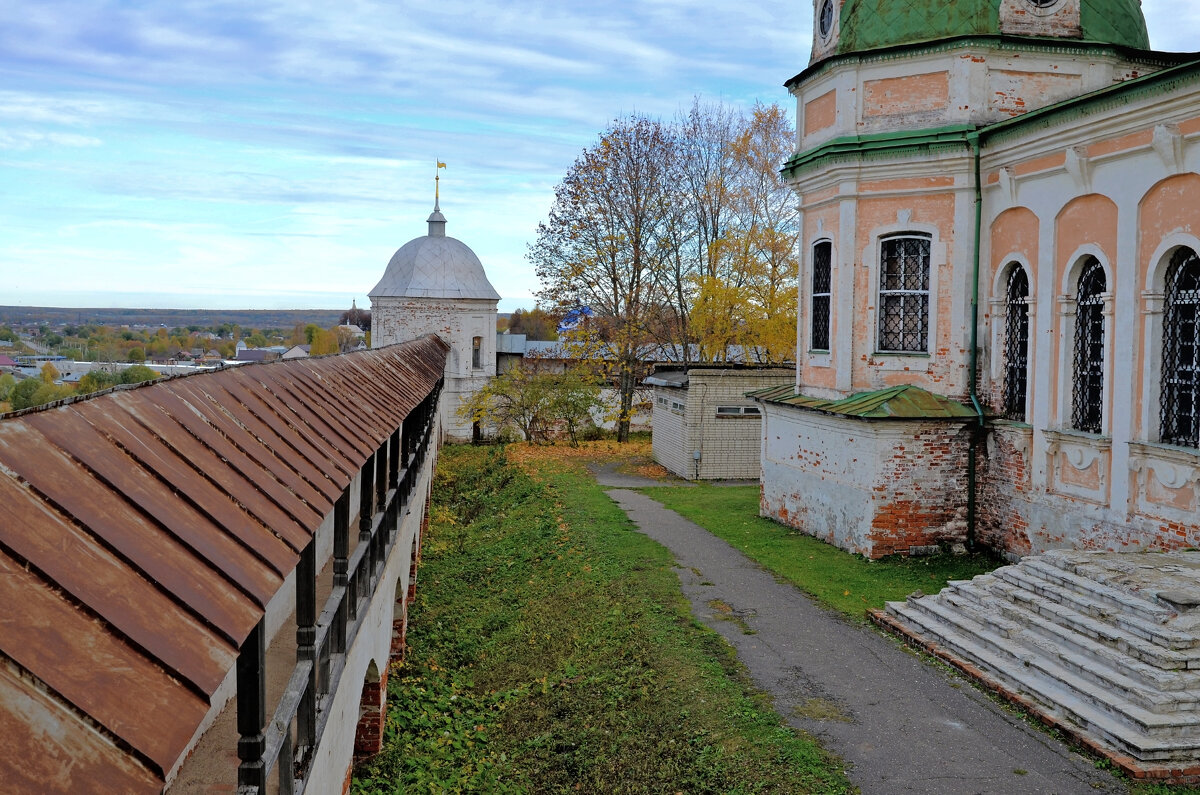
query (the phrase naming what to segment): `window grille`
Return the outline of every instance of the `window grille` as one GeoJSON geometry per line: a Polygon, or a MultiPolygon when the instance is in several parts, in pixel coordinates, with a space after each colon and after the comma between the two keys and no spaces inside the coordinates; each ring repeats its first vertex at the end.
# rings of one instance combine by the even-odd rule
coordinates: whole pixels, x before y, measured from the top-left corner
{"type": "Polygon", "coordinates": [[[482,338],[477,336],[472,338],[472,366],[474,369],[478,369],[482,367],[482,359],[481,352],[482,338]]]}
{"type": "Polygon", "coordinates": [[[1077,430],[1101,434],[1105,349],[1103,307],[1103,294],[1106,290],[1106,278],[1101,264],[1094,257],[1085,262],[1079,282],[1076,305],[1074,352],[1074,381],[1072,415],[1072,427],[1077,430]]]}
{"type": "Polygon", "coordinates": [[[1014,264],[1008,279],[1006,296],[1005,339],[1004,351],[1005,359],[1003,407],[1004,415],[1009,419],[1024,422],[1026,418],[1026,400],[1028,377],[1029,308],[1029,284],[1027,275],[1020,265],[1014,264]]]}
{"type": "Polygon", "coordinates": [[[831,258],[832,244],[828,241],[822,241],[813,246],[812,269],[812,301],[810,350],[830,350],[831,292],[831,258]]]}
{"type": "Polygon", "coordinates": [[[879,297],[879,350],[886,352],[928,352],[930,253],[931,240],[927,237],[904,236],[882,240],[879,297]]]}
{"type": "Polygon", "coordinates": [[[1185,248],[1178,251],[1172,259],[1167,275],[1163,327],[1163,350],[1161,396],[1161,440],[1166,443],[1200,448],[1200,259],[1194,251],[1185,248]]]}

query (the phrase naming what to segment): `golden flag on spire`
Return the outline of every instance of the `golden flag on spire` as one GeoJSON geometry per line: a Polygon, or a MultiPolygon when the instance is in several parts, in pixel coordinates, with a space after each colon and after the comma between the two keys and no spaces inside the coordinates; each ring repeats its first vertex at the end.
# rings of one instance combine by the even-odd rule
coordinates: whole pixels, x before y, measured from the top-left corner
{"type": "Polygon", "coordinates": [[[439,169],[443,169],[447,167],[445,163],[439,160],[437,162],[437,168],[439,169]]]}

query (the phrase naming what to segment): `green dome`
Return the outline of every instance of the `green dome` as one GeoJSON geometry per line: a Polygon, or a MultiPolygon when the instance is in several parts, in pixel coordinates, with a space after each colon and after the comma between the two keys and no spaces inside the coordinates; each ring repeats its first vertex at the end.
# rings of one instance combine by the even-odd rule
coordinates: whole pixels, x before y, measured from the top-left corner
{"type": "MultiPolygon", "coordinates": [[[[837,53],[850,53],[962,36],[986,36],[1001,35],[1000,0],[845,0],[840,16],[840,29],[837,53]]],[[[1123,46],[1141,50],[1149,50],[1149,39],[1139,0],[1081,0],[1079,24],[1082,29],[1082,41],[1123,46]]]]}

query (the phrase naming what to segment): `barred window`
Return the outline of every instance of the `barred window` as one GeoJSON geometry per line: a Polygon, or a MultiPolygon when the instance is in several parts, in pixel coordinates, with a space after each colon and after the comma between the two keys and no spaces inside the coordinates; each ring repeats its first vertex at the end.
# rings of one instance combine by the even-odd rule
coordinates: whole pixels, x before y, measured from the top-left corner
{"type": "Polygon", "coordinates": [[[1007,283],[1005,324],[1003,413],[1009,420],[1026,421],[1026,399],[1028,379],[1029,317],[1029,281],[1024,269],[1014,262],[1007,283]]]}
{"type": "Polygon", "coordinates": [[[927,236],[912,236],[906,235],[881,240],[881,257],[879,299],[879,350],[885,352],[928,352],[930,253],[931,239],[927,236]]]}
{"type": "Polygon", "coordinates": [[[1200,259],[1192,249],[1182,248],[1173,256],[1167,274],[1163,326],[1163,349],[1161,395],[1161,440],[1166,443],[1200,448],[1200,259]]]}
{"type": "Polygon", "coordinates": [[[831,292],[831,259],[832,245],[830,241],[821,241],[814,245],[812,260],[812,293],[810,350],[830,350],[831,292]]]}
{"type": "Polygon", "coordinates": [[[1102,432],[1102,409],[1105,353],[1105,336],[1103,312],[1103,294],[1106,290],[1106,278],[1101,262],[1090,256],[1084,264],[1079,281],[1076,303],[1073,380],[1072,427],[1077,430],[1094,433],[1102,432]]]}
{"type": "Polygon", "coordinates": [[[482,337],[477,336],[472,338],[472,367],[478,369],[482,367],[482,337]]]}

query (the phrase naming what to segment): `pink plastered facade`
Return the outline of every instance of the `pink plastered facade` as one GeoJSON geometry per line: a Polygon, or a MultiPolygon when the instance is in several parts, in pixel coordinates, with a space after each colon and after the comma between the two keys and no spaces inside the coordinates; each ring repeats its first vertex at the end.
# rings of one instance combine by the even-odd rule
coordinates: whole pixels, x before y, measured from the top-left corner
{"type": "Polygon", "coordinates": [[[872,558],[968,539],[1019,556],[1054,548],[1167,549],[1200,545],[1200,453],[1185,440],[1164,441],[1163,392],[1179,356],[1164,364],[1167,286],[1171,264],[1200,249],[1200,67],[1165,54],[1109,48],[1091,51],[968,39],[818,62],[788,84],[798,104],[797,154],[785,169],[803,207],[796,394],[832,400],[908,384],[971,406],[974,391],[982,417],[964,422],[887,422],[764,402],[762,513],[872,558]],[[814,265],[820,245],[829,250],[828,346],[815,348],[814,265]],[[915,238],[926,280],[889,276],[896,238],[915,238]],[[1016,270],[1028,282],[1021,309],[1010,299],[1016,270]],[[1009,311],[1028,313],[1024,340],[1012,330],[1009,311]],[[888,334],[889,317],[925,337],[888,334]],[[909,295],[928,302],[925,316],[904,309],[909,295]],[[1100,286],[1094,294],[1081,292],[1089,268],[1100,286]],[[1081,354],[1080,334],[1099,333],[1098,341],[1081,354]],[[977,357],[971,389],[973,336],[977,357]]]}

